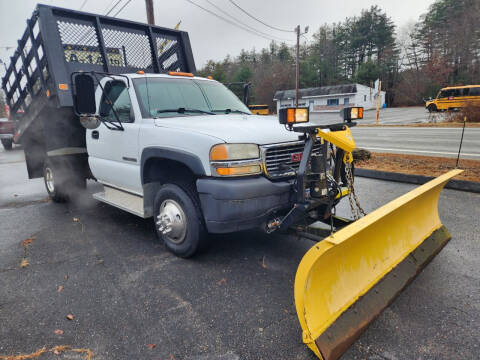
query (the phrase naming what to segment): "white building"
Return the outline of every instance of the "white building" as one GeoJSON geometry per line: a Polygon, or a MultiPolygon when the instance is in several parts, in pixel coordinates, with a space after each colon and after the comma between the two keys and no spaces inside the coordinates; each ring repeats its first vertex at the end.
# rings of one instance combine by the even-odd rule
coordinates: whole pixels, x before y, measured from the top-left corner
{"type": "MultiPolygon", "coordinates": [[[[376,108],[376,102],[377,92],[372,88],[359,84],[345,84],[345,85],[323,86],[325,87],[299,89],[299,106],[308,106],[311,112],[335,112],[340,110],[347,106],[362,106],[367,110],[376,108]]],[[[295,89],[291,90],[276,91],[274,99],[277,103],[277,112],[281,108],[295,105],[295,89]]],[[[381,91],[381,108],[385,103],[385,91],[381,91]]]]}

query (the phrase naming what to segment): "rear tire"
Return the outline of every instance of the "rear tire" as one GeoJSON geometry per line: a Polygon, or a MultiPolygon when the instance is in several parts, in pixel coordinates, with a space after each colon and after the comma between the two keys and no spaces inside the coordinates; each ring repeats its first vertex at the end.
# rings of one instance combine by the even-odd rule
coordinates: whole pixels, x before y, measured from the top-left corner
{"type": "Polygon", "coordinates": [[[5,150],[8,150],[6,151],[12,150],[13,144],[13,140],[11,139],[1,139],[1,142],[5,150]]]}
{"type": "Polygon", "coordinates": [[[184,258],[190,257],[206,245],[207,235],[199,202],[194,190],[186,186],[180,186],[172,184],[165,184],[160,189],[155,196],[154,205],[154,223],[157,235],[159,239],[163,240],[167,249],[177,256],[184,258]],[[165,228],[170,229],[169,233],[164,233],[165,228]]]}
{"type": "Polygon", "coordinates": [[[427,109],[429,109],[427,110],[431,113],[434,112],[438,112],[438,110],[435,104],[430,104],[427,109]]]}
{"type": "Polygon", "coordinates": [[[70,172],[58,166],[54,165],[51,160],[47,159],[45,162],[43,171],[45,186],[50,198],[55,202],[59,203],[67,201],[81,190],[86,189],[86,180],[74,172],[70,172]]]}

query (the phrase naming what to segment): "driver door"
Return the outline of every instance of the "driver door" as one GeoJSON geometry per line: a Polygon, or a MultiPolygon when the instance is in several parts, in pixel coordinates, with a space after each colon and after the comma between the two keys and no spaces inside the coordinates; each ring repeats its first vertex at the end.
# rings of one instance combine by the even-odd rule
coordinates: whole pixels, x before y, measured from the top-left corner
{"type": "Polygon", "coordinates": [[[98,181],[104,184],[140,195],[143,195],[140,176],[140,163],[138,146],[139,124],[141,117],[136,117],[131,98],[133,87],[128,88],[123,80],[108,80],[103,86],[104,90],[101,97],[99,107],[99,113],[102,123],[96,130],[87,130],[87,145],[89,156],[89,164],[93,174],[98,181]],[[121,123],[123,130],[112,129],[108,122],[121,123]]]}

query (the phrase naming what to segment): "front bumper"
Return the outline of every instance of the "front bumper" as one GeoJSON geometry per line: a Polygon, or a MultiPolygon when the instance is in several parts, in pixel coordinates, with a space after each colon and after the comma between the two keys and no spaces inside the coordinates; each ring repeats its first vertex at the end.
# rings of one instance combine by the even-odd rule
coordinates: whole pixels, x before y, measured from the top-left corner
{"type": "Polygon", "coordinates": [[[291,205],[292,184],[288,181],[278,182],[273,182],[263,177],[241,179],[226,179],[206,178],[197,180],[197,188],[207,229],[211,233],[226,233],[255,228],[260,226],[264,222],[276,211],[288,209],[291,205]]]}

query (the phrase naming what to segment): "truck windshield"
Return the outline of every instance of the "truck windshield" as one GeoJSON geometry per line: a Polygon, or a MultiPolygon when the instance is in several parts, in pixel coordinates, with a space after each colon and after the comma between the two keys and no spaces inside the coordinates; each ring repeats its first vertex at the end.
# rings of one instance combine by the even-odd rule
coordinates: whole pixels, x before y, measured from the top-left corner
{"type": "Polygon", "coordinates": [[[181,116],[187,116],[223,113],[242,113],[251,114],[247,107],[229,90],[221,84],[210,81],[184,79],[156,78],[145,78],[133,79],[134,85],[141,109],[143,118],[151,118],[181,116]]]}

